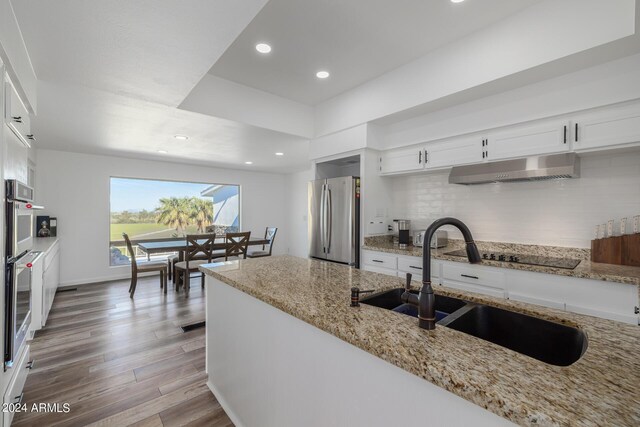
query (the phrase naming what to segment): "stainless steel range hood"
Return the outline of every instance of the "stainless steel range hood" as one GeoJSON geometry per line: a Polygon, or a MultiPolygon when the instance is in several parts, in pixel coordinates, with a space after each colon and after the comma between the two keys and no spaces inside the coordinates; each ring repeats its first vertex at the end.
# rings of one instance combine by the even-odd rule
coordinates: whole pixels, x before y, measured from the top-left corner
{"type": "Polygon", "coordinates": [[[499,182],[530,181],[564,178],[579,178],[580,160],[574,153],[552,155],[531,157],[519,159],[492,162],[473,165],[452,167],[449,177],[449,183],[462,184],[466,185],[499,182]]]}

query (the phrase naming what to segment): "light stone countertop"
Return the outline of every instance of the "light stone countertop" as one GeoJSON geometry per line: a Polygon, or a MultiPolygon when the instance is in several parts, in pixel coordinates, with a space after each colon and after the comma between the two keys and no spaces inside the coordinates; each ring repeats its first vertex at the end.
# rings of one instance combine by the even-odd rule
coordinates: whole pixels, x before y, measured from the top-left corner
{"type": "MultiPolygon", "coordinates": [[[[590,250],[586,249],[531,245],[514,244],[494,242],[485,242],[477,241],[476,243],[480,251],[493,252],[502,252],[546,256],[561,258],[572,258],[581,260],[580,264],[574,269],[556,268],[515,263],[486,260],[482,260],[482,265],[565,276],[630,284],[640,286],[640,267],[627,266],[599,263],[594,263],[589,260],[590,250]]],[[[401,249],[395,245],[385,236],[381,238],[365,238],[365,244],[361,249],[401,255],[422,257],[422,248],[410,245],[407,249],[401,249]]],[[[467,258],[447,255],[445,253],[465,248],[461,240],[450,240],[448,246],[438,249],[431,249],[433,259],[467,263],[467,258]]]]}
{"type": "Polygon", "coordinates": [[[58,240],[58,237],[34,237],[32,251],[39,251],[45,253],[49,251],[58,240]]]}
{"type": "Polygon", "coordinates": [[[640,425],[640,327],[551,309],[464,292],[438,286],[435,293],[500,307],[580,328],[588,335],[588,348],[582,358],[569,367],[552,366],[472,336],[441,326],[432,331],[420,330],[415,318],[372,306],[350,307],[350,287],[381,291],[404,286],[402,279],[356,269],[332,263],[286,256],[275,256],[205,265],[201,270],[223,282],[405,370],[516,423],[523,425],[640,425]]]}

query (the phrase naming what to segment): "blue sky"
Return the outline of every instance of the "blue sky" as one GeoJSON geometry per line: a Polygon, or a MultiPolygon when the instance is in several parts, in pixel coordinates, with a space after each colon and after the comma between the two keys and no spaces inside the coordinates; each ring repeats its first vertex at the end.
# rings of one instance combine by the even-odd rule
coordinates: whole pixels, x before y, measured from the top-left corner
{"type": "Polygon", "coordinates": [[[119,212],[124,210],[135,211],[139,211],[143,209],[152,210],[158,206],[158,199],[165,197],[200,197],[200,192],[212,184],[203,184],[176,182],[120,178],[111,178],[111,212],[119,212]]]}

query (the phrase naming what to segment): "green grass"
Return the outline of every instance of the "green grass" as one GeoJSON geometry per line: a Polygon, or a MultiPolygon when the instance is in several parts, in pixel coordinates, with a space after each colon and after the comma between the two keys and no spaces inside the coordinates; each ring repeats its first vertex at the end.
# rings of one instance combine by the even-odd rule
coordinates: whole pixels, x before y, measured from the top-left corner
{"type": "MultiPolygon", "coordinates": [[[[132,224],[110,224],[110,237],[111,241],[115,241],[122,240],[122,233],[126,232],[132,240],[141,239],[147,239],[171,237],[175,233],[175,229],[170,228],[164,225],[155,223],[136,223],[132,224]]],[[[187,233],[196,233],[196,226],[191,226],[187,228],[187,233]]]]}

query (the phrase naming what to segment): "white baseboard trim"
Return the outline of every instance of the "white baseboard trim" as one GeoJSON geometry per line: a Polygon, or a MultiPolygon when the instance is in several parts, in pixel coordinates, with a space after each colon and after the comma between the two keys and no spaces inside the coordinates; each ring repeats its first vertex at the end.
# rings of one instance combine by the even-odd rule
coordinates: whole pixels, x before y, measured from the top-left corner
{"type": "MultiPolygon", "coordinates": [[[[103,283],[121,280],[130,279],[132,273],[128,272],[125,274],[121,274],[99,277],[90,278],[77,280],[73,280],[64,282],[60,282],[59,287],[86,285],[94,284],[103,283]]],[[[143,277],[157,275],[159,274],[156,271],[151,273],[145,273],[139,274],[139,277],[143,277]]]]}
{"type": "Polygon", "coordinates": [[[227,415],[231,420],[236,427],[244,427],[235,413],[231,409],[226,401],[222,396],[218,389],[214,386],[210,379],[208,379],[207,383],[206,383],[208,387],[214,395],[214,396],[221,406],[227,415]]]}

